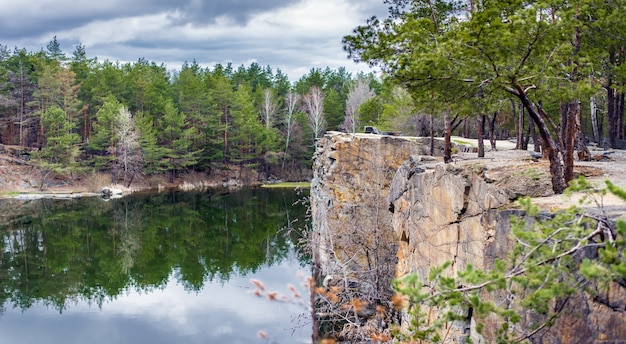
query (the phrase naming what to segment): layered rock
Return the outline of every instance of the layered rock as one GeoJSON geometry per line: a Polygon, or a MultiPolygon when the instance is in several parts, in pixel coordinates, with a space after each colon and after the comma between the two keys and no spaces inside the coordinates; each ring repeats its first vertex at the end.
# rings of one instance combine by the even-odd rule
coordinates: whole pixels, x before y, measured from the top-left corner
{"type": "MultiPolygon", "coordinates": [[[[323,275],[352,273],[372,270],[375,258],[389,260],[389,268],[393,269],[395,265],[396,245],[398,241],[393,235],[387,199],[393,175],[404,162],[413,154],[427,154],[430,148],[429,140],[389,136],[330,132],[318,141],[314,165],[314,176],[311,189],[312,207],[315,234],[316,260],[323,275]]],[[[441,155],[442,147],[438,143],[436,151],[441,155]]]]}
{"type": "MultiPolygon", "coordinates": [[[[510,215],[525,216],[518,210],[508,209],[511,202],[522,195],[543,196],[550,194],[547,164],[530,162],[499,162],[488,159],[468,161],[459,160],[452,164],[443,164],[440,159],[425,156],[429,149],[429,141],[387,136],[330,133],[320,140],[315,159],[311,198],[313,217],[315,257],[320,277],[335,275],[357,280],[362,284],[371,285],[378,297],[387,296],[392,277],[416,272],[425,277],[431,268],[448,261],[452,263],[449,273],[455,274],[469,263],[478,268],[491,268],[496,258],[504,257],[512,246],[510,239],[510,215]]],[[[582,292],[568,301],[563,314],[550,330],[534,338],[535,342],[560,343],[614,342],[626,332],[626,289],[613,284],[609,289],[600,291],[595,297],[582,292]]],[[[476,343],[486,340],[472,332],[472,321],[469,317],[467,322],[459,322],[450,329],[452,342],[461,343],[471,334],[476,343]]],[[[487,339],[492,338],[493,328],[485,328],[487,339]]]]}
{"type": "Polygon", "coordinates": [[[414,156],[397,171],[392,183],[389,200],[393,213],[392,227],[396,237],[400,239],[398,254],[399,262],[396,270],[399,277],[416,271],[420,276],[427,276],[431,267],[441,265],[446,262],[451,262],[451,272],[456,274],[458,268],[463,269],[469,262],[481,269],[485,267],[485,257],[486,247],[495,240],[506,240],[506,238],[496,238],[493,211],[511,202],[505,191],[487,183],[473,170],[450,165],[436,164],[423,164],[423,158],[414,156]]]}

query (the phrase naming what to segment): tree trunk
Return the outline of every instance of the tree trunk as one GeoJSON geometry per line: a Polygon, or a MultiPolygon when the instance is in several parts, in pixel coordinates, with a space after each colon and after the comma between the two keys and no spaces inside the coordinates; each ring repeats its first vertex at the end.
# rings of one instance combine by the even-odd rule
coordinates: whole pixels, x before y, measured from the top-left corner
{"type": "Polygon", "coordinates": [[[451,124],[450,120],[449,115],[446,111],[444,114],[445,133],[444,138],[444,163],[448,163],[452,162],[451,153],[451,124]]]}
{"type": "Polygon", "coordinates": [[[532,120],[530,120],[529,119],[528,124],[526,131],[526,136],[523,140],[522,150],[528,150],[528,147],[531,136],[531,132],[534,130],[534,124],[532,120]]]}
{"type": "Polygon", "coordinates": [[[496,133],[495,126],[498,113],[499,112],[494,112],[493,116],[491,119],[489,129],[489,135],[491,147],[492,152],[493,151],[497,151],[496,142],[497,142],[496,137],[496,133]]]}
{"type": "Polygon", "coordinates": [[[593,97],[590,97],[590,114],[591,118],[594,141],[599,147],[601,143],[600,140],[601,140],[598,123],[597,106],[596,107],[595,97],[591,96],[593,97]]]}
{"type": "Polygon", "coordinates": [[[519,123],[519,118],[517,114],[517,111],[515,102],[512,98],[510,100],[512,107],[512,112],[514,120],[515,131],[516,143],[515,149],[521,149],[521,144],[520,133],[521,129],[519,123]]]}
{"type": "Polygon", "coordinates": [[[478,157],[481,158],[485,156],[484,144],[484,140],[483,136],[484,128],[485,116],[483,115],[478,115],[477,118],[478,124],[477,122],[477,127],[478,149],[478,157]]]}
{"type": "Polygon", "coordinates": [[[624,130],[624,92],[620,92],[619,97],[617,101],[617,114],[616,112],[617,120],[617,139],[622,141],[625,137],[626,133],[624,130]]]}
{"type": "Polygon", "coordinates": [[[540,152],[542,151],[541,146],[541,142],[539,138],[535,129],[535,123],[531,120],[529,125],[530,133],[531,138],[532,136],[533,142],[533,148],[534,152],[540,152]]]}
{"type": "Polygon", "coordinates": [[[469,138],[470,136],[470,123],[469,121],[464,119],[463,121],[463,125],[462,132],[463,132],[462,136],[465,138],[469,138]]]}
{"type": "Polygon", "coordinates": [[[541,137],[543,145],[542,146],[544,153],[549,159],[552,188],[555,194],[562,194],[566,187],[561,160],[558,153],[558,148],[556,144],[540,111],[529,99],[521,86],[516,85],[516,90],[511,93],[518,97],[527,111],[530,117],[535,123],[541,137]]]}
{"type": "Polygon", "coordinates": [[[617,148],[617,141],[619,134],[620,129],[619,125],[620,107],[619,103],[622,96],[617,90],[613,88],[613,84],[611,80],[609,80],[607,90],[607,112],[608,128],[609,144],[611,148],[617,148]]]}
{"type": "Polygon", "coordinates": [[[574,151],[576,147],[576,136],[580,129],[580,102],[577,100],[573,100],[561,105],[561,111],[562,121],[561,130],[563,145],[564,177],[566,184],[573,179],[574,155],[574,151]]]}
{"type": "Polygon", "coordinates": [[[434,153],[435,146],[434,123],[434,119],[433,115],[430,115],[430,129],[429,127],[430,133],[430,155],[432,156],[436,155],[434,153]]]}

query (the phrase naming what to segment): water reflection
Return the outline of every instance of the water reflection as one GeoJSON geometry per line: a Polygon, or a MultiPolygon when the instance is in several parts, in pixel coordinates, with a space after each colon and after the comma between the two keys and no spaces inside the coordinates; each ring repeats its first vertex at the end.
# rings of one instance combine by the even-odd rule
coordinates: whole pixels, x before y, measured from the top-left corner
{"type": "Polygon", "coordinates": [[[306,195],[284,190],[260,190],[254,189],[223,195],[218,192],[141,195],[104,202],[97,199],[85,199],[60,201],[40,200],[30,202],[26,209],[4,219],[1,230],[0,271],[0,304],[4,305],[0,323],[2,337],[14,343],[30,343],[40,339],[48,342],[141,343],[170,343],[183,341],[187,343],[258,343],[257,330],[265,330],[276,343],[306,342],[310,337],[310,326],[299,326],[308,321],[304,307],[257,299],[250,294],[250,277],[262,280],[271,288],[284,291],[288,283],[298,284],[297,269],[307,270],[306,257],[293,247],[296,239],[276,232],[295,220],[304,223],[305,205],[295,202],[306,195]],[[303,322],[293,321],[294,316],[303,322]]]}

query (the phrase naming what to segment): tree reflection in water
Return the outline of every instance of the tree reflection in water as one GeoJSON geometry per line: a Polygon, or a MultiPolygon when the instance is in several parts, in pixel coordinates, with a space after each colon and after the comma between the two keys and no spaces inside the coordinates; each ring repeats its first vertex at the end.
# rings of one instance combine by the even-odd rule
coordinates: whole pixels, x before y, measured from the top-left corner
{"type": "MultiPolygon", "coordinates": [[[[294,230],[289,237],[279,230],[295,221],[301,227],[305,226],[306,205],[296,201],[308,196],[308,191],[295,192],[291,190],[248,189],[226,194],[215,191],[199,193],[165,193],[137,195],[106,201],[96,198],[65,200],[37,200],[15,206],[14,215],[5,215],[0,224],[1,245],[0,254],[0,304],[26,309],[39,301],[62,312],[78,300],[101,306],[105,301],[114,299],[127,290],[148,291],[163,288],[172,276],[189,291],[200,291],[208,281],[227,282],[232,274],[244,275],[280,262],[298,241],[294,230]]],[[[302,251],[295,248],[302,266],[307,266],[308,257],[302,251]]]]}

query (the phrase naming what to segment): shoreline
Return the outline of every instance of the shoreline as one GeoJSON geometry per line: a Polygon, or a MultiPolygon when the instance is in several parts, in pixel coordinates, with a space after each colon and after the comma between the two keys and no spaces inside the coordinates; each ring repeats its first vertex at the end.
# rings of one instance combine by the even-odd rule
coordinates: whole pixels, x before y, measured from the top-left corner
{"type": "Polygon", "coordinates": [[[87,197],[100,197],[108,199],[115,199],[138,193],[156,193],[174,191],[188,192],[197,191],[204,191],[210,189],[218,190],[223,189],[233,190],[250,187],[269,188],[299,188],[301,189],[310,187],[310,181],[304,182],[286,182],[266,183],[238,184],[233,186],[224,184],[225,185],[209,185],[201,183],[202,187],[191,187],[186,184],[175,185],[166,187],[152,188],[121,188],[122,192],[119,194],[115,194],[108,197],[104,197],[102,192],[83,191],[78,189],[72,190],[68,190],[66,186],[64,190],[40,191],[12,191],[4,193],[0,192],[0,199],[12,199],[25,201],[43,199],[75,199],[87,197]]]}

